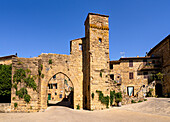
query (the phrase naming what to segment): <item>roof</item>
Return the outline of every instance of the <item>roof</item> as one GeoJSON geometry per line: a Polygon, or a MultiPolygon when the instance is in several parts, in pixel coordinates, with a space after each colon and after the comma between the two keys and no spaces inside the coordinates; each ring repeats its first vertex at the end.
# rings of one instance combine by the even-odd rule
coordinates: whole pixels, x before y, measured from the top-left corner
{"type": "Polygon", "coordinates": [[[119,60],[115,60],[109,62],[112,64],[118,64],[123,60],[132,60],[145,59],[159,59],[159,57],[155,57],[148,56],[144,57],[130,57],[120,58],[119,60]]]}
{"type": "Polygon", "coordinates": [[[118,59],[120,60],[131,60],[144,59],[158,59],[160,57],[156,57],[146,56],[144,57],[128,57],[118,59]]]}
{"type": "Polygon", "coordinates": [[[119,64],[120,62],[120,60],[113,60],[115,61],[110,61],[110,64],[119,64]]]}
{"type": "Polygon", "coordinates": [[[170,39],[170,34],[160,42],[154,47],[149,51],[148,55],[152,55],[150,54],[158,47],[162,44],[168,39],[170,39]]]}
{"type": "Polygon", "coordinates": [[[79,38],[71,40],[70,41],[70,42],[82,39],[85,39],[85,37],[81,37],[83,38],[79,38]]]}
{"type": "Polygon", "coordinates": [[[18,57],[15,55],[10,55],[6,56],[0,57],[0,60],[5,59],[11,58],[14,57],[18,57]]]}

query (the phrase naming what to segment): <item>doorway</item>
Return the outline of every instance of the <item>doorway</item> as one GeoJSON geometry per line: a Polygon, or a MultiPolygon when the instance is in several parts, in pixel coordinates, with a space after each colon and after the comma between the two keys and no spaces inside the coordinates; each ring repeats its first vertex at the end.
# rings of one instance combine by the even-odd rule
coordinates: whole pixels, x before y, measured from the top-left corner
{"type": "Polygon", "coordinates": [[[157,97],[162,97],[162,84],[158,83],[157,83],[155,87],[156,91],[155,89],[156,93],[155,94],[159,96],[157,97]]]}
{"type": "Polygon", "coordinates": [[[127,92],[129,97],[134,96],[134,87],[133,86],[129,86],[128,88],[127,86],[127,92]]]}

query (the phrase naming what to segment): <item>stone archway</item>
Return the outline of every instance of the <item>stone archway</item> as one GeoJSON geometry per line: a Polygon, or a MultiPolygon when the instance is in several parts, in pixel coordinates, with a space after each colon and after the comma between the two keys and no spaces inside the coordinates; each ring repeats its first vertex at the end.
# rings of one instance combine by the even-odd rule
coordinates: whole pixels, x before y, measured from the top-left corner
{"type": "Polygon", "coordinates": [[[41,79],[40,90],[41,88],[40,93],[40,108],[41,110],[45,110],[47,107],[48,94],[47,90],[48,84],[51,78],[56,74],[61,73],[68,77],[71,80],[74,87],[74,95],[73,93],[74,107],[72,108],[76,109],[79,104],[81,110],[83,107],[83,78],[81,73],[77,74],[77,70],[73,68],[69,68],[69,70],[66,66],[59,63],[56,65],[50,65],[52,66],[46,65],[42,65],[44,66],[42,72],[43,75],[44,73],[44,78],[41,79]]]}
{"type": "Polygon", "coordinates": [[[162,95],[162,84],[158,83],[157,83],[155,87],[155,91],[156,93],[155,94],[159,96],[157,97],[161,97],[162,95]]]}
{"type": "Polygon", "coordinates": [[[55,74],[50,78],[50,80],[48,82],[48,86],[46,90],[47,90],[48,98],[48,104],[51,105],[57,105],[66,106],[72,108],[73,108],[74,104],[74,99],[73,101],[74,97],[73,98],[74,94],[74,87],[73,83],[69,77],[65,74],[63,72],[59,72],[55,74]]]}

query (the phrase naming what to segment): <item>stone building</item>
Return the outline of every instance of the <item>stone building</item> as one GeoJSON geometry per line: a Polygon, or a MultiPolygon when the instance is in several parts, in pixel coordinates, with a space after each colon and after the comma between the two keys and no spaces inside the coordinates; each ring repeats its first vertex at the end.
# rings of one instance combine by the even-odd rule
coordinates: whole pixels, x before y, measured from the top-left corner
{"type": "MultiPolygon", "coordinates": [[[[163,93],[170,93],[169,72],[169,57],[170,47],[169,36],[162,41],[149,52],[147,56],[143,57],[137,57],[121,58],[116,61],[110,61],[109,56],[109,16],[91,13],[89,13],[84,23],[85,27],[85,37],[76,39],[70,41],[70,55],[52,54],[51,53],[47,54],[43,53],[37,57],[31,58],[21,58],[14,56],[10,57],[10,62],[12,58],[12,82],[15,86],[13,79],[17,69],[24,69],[25,71],[29,71],[30,78],[35,78],[34,80],[37,86],[36,90],[29,88],[26,89],[31,97],[30,103],[26,103],[23,98],[19,98],[17,94],[17,90],[21,89],[24,85],[23,83],[18,83],[16,88],[12,87],[11,92],[11,112],[31,112],[42,111],[47,108],[47,101],[50,103],[56,103],[61,102],[66,99],[70,102],[71,106],[75,109],[81,109],[96,110],[105,109],[106,105],[102,103],[99,99],[99,94],[95,91],[100,91],[105,97],[110,95],[110,90],[114,90],[117,92],[122,92],[124,98],[139,97],[143,97],[150,88],[155,89],[155,85],[159,83],[162,85],[160,81],[156,81],[152,79],[151,75],[158,73],[160,71],[164,73],[163,93]]],[[[6,58],[0,58],[1,62],[6,58]]],[[[156,90],[157,95],[160,90],[156,90]]],[[[127,102],[123,102],[126,104],[127,102]]]]}
{"type": "Polygon", "coordinates": [[[166,96],[168,96],[166,95],[170,96],[170,35],[167,36],[167,37],[160,42],[154,47],[149,51],[148,56],[155,57],[159,57],[161,64],[161,71],[163,74],[163,82],[161,83],[157,83],[156,88],[159,89],[160,95],[162,94],[166,96]]]}
{"type": "Polygon", "coordinates": [[[120,85],[121,89],[122,92],[130,97],[136,96],[137,97],[141,97],[145,95],[149,90],[149,88],[154,90],[152,94],[155,95],[155,86],[154,88],[155,82],[152,76],[152,75],[158,73],[160,70],[160,62],[158,57],[153,57],[147,56],[145,57],[136,57],[120,58],[119,60],[115,61],[110,61],[110,67],[111,71],[110,73],[110,77],[112,80],[112,82],[114,82],[119,85],[120,85]]]}
{"type": "Polygon", "coordinates": [[[6,64],[4,65],[8,65],[12,64],[12,57],[18,57],[15,55],[10,55],[6,56],[0,57],[0,64],[2,65],[6,64]]]}

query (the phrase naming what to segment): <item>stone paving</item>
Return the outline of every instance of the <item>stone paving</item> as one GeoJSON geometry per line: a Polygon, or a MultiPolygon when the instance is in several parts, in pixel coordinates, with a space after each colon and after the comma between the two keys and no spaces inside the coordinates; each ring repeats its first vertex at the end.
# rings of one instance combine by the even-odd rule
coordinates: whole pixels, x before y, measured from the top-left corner
{"type": "Polygon", "coordinates": [[[66,107],[60,106],[52,106],[48,108],[45,112],[31,113],[0,113],[0,122],[27,122],[33,121],[38,122],[45,122],[49,121],[51,122],[55,121],[60,122],[88,122],[86,121],[92,122],[90,121],[99,122],[120,122],[118,121],[125,122],[170,122],[170,116],[168,112],[169,102],[169,99],[161,99],[163,98],[156,99],[152,99],[152,98],[145,102],[128,105],[127,105],[120,107],[114,107],[110,109],[104,110],[87,111],[85,110],[74,110],[66,107]],[[160,109],[159,113],[163,113],[165,112],[167,114],[161,115],[154,114],[158,111],[157,107],[158,108],[160,108],[160,109]],[[161,104],[166,109],[161,109],[161,104]],[[139,112],[138,108],[142,110],[139,112]],[[158,104],[158,106],[154,105],[154,104],[158,104]],[[142,107],[146,106],[145,109],[142,107]],[[150,115],[150,111],[153,111],[151,113],[150,115]],[[156,111],[154,111],[154,107],[156,111]]]}
{"type": "Polygon", "coordinates": [[[132,111],[136,112],[140,112],[154,114],[169,116],[170,116],[170,98],[147,98],[147,101],[141,103],[137,103],[125,105],[119,108],[116,109],[118,109],[132,111]]]}

